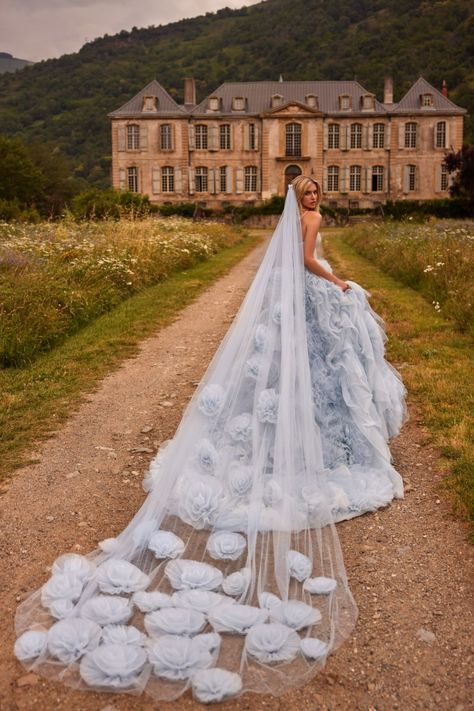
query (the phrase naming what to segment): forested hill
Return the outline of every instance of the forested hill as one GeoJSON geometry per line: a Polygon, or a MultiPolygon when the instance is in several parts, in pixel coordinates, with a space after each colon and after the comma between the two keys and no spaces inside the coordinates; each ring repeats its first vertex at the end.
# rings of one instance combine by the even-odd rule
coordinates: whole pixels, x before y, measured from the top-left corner
{"type": "MultiPolygon", "coordinates": [[[[155,77],[177,100],[182,101],[183,77],[192,75],[197,81],[198,101],[223,81],[277,79],[281,73],[285,79],[356,79],[381,99],[384,75],[392,74],[396,101],[421,74],[437,88],[446,79],[452,100],[474,113],[474,17],[471,0],[268,0],[259,4],[237,10],[226,9],[169,25],[126,31],[89,42],[77,53],[38,63],[15,73],[0,75],[0,131],[49,142],[73,158],[77,173],[96,183],[107,183],[110,163],[110,128],[107,113],[121,105],[155,77]]],[[[474,143],[474,125],[468,117],[466,138],[474,143]]]]}

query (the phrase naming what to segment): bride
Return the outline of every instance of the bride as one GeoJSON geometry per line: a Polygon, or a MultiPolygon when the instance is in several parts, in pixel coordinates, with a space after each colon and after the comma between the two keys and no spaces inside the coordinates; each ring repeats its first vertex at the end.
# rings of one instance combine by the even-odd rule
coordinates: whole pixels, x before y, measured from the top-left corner
{"type": "Polygon", "coordinates": [[[53,563],[51,577],[17,608],[15,655],[27,668],[80,689],[132,693],[145,691],[157,699],[173,700],[190,687],[196,699],[205,703],[235,696],[246,690],[277,695],[309,680],[353,629],[358,612],[348,585],[334,522],[386,505],[393,497],[403,496],[400,477],[391,464],[387,439],[398,431],[404,415],[403,386],[395,371],[385,362],[382,324],[368,305],[365,292],[356,283],[340,281],[317,255],[321,188],[312,178],[298,177],[288,191],[284,211],[246,298],[185,412],[173,440],[162,447],[150,467],[145,484],[149,494],[141,508],[119,536],[104,541],[88,557],[66,552],[53,563]]]}

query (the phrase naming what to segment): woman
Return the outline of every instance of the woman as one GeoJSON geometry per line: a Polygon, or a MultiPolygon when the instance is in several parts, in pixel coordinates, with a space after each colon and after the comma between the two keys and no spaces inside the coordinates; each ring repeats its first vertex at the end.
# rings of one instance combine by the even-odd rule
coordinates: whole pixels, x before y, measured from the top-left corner
{"type": "MultiPolygon", "coordinates": [[[[282,216],[257,274],[236,317],[185,412],[174,438],[153,460],[147,480],[148,498],[127,527],[117,538],[103,541],[89,557],[67,554],[55,560],[50,578],[18,608],[16,656],[29,668],[76,688],[137,693],[143,690],[158,699],[172,700],[191,687],[199,702],[218,701],[245,691],[280,694],[292,685],[305,683],[350,633],[358,612],[348,586],[333,517],[340,514],[343,476],[356,476],[356,466],[341,467],[329,446],[330,423],[323,421],[332,397],[346,399],[347,376],[334,360],[340,353],[326,341],[334,336],[337,346],[342,335],[353,348],[357,335],[346,336],[347,317],[372,318],[362,291],[354,284],[344,293],[311,257],[302,259],[300,212],[295,190],[305,211],[320,201],[305,193],[319,189],[313,180],[289,189],[282,216]],[[322,379],[317,371],[325,356],[312,329],[323,324],[329,375],[338,372],[338,383],[322,384],[323,407],[316,406],[322,379]],[[336,462],[336,470],[327,471],[330,461],[336,462]],[[319,306],[328,312],[314,315],[319,306]]],[[[304,242],[310,249],[319,216],[303,215],[304,242]]],[[[361,385],[358,379],[350,396],[358,396],[361,385]]],[[[333,402],[342,413],[342,401],[333,402]]],[[[364,372],[372,372],[364,359],[364,372]]]]}

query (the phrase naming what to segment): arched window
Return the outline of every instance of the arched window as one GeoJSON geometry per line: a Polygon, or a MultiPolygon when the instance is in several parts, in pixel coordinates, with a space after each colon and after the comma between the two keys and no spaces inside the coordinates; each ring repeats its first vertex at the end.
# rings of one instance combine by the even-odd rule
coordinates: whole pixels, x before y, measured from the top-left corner
{"type": "Polygon", "coordinates": [[[339,167],[335,165],[329,165],[327,174],[328,176],[327,184],[327,188],[328,192],[339,192],[339,167]]]}
{"type": "Polygon", "coordinates": [[[328,124],[328,149],[339,149],[340,145],[340,124],[336,123],[328,124]]]}
{"type": "Polygon", "coordinates": [[[160,149],[164,151],[172,150],[172,128],[171,124],[160,124],[160,149]]]}
{"type": "Polygon", "coordinates": [[[351,124],[350,137],[350,149],[360,149],[362,146],[362,124],[358,123],[351,124]]]}
{"type": "Polygon", "coordinates": [[[301,156],[301,124],[295,123],[291,123],[286,125],[286,131],[285,154],[288,156],[301,156]]]}
{"type": "Polygon", "coordinates": [[[405,125],[405,148],[416,148],[417,144],[417,126],[416,122],[407,122],[405,125]]]}
{"type": "Polygon", "coordinates": [[[208,126],[204,124],[196,124],[195,129],[195,146],[197,150],[208,150],[208,126]]]}
{"type": "Polygon", "coordinates": [[[257,166],[246,166],[244,170],[244,192],[257,192],[257,166]]]}
{"type": "Polygon", "coordinates": [[[195,177],[195,188],[196,192],[208,192],[208,168],[200,166],[196,168],[195,177]]]}
{"type": "Polygon", "coordinates": [[[384,175],[384,166],[377,165],[372,167],[372,177],[371,186],[372,192],[379,192],[383,191],[384,175]]]}
{"type": "Polygon", "coordinates": [[[127,127],[127,148],[130,150],[135,150],[139,149],[140,145],[140,132],[138,124],[129,124],[127,127]]]}
{"type": "Polygon", "coordinates": [[[380,149],[385,147],[385,125],[382,123],[375,123],[373,127],[373,149],[379,148],[380,149]]]}
{"type": "Polygon", "coordinates": [[[174,192],[175,188],[174,177],[174,168],[172,167],[166,166],[162,168],[162,192],[174,192]]]}
{"type": "Polygon", "coordinates": [[[357,192],[361,190],[361,165],[350,165],[350,173],[349,190],[353,192],[357,192]]]}

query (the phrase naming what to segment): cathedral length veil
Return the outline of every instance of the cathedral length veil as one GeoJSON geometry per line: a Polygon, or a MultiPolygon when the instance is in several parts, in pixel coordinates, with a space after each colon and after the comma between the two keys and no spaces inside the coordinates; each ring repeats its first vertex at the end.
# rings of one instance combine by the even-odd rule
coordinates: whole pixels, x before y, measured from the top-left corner
{"type": "Polygon", "coordinates": [[[347,581],[339,543],[331,515],[319,431],[314,418],[305,320],[304,269],[299,213],[294,192],[290,186],[283,213],[259,269],[238,314],[188,406],[174,438],[153,460],[149,476],[150,492],[142,507],[118,538],[105,540],[91,555],[64,554],[55,561],[50,579],[19,606],[16,618],[18,637],[14,653],[28,668],[76,688],[137,693],[143,690],[158,699],[174,700],[190,686],[199,702],[215,701],[249,691],[278,695],[309,680],[354,627],[357,611],[347,581]]]}

